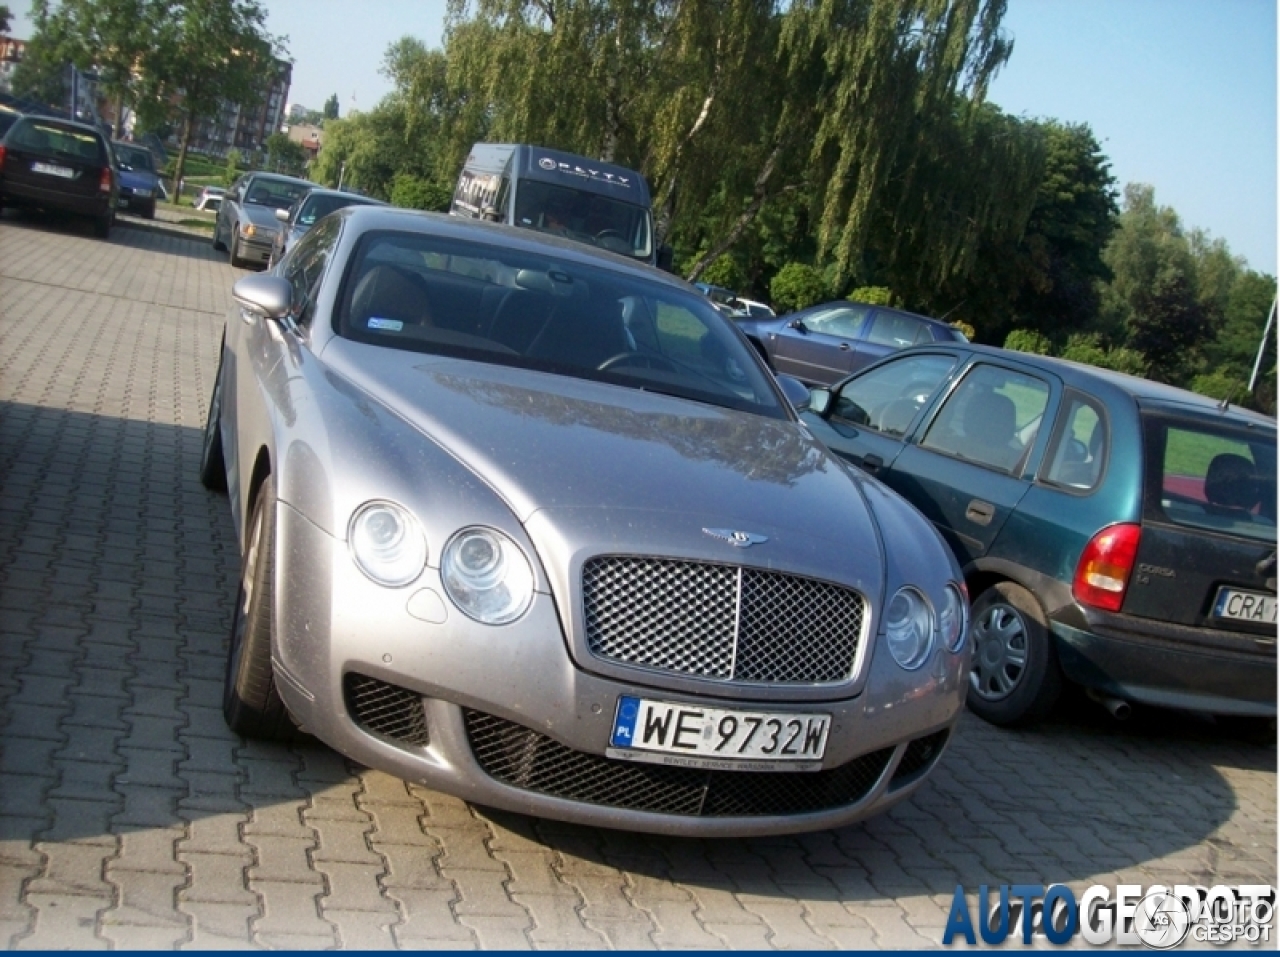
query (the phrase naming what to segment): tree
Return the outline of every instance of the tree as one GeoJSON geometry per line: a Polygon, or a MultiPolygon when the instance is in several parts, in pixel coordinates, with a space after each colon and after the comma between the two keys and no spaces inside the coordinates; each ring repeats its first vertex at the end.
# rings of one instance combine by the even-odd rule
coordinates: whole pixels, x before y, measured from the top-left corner
{"type": "Polygon", "coordinates": [[[335,92],[330,98],[326,100],[323,109],[323,120],[339,119],[339,100],[338,96],[335,92]]]}
{"type": "Polygon", "coordinates": [[[812,266],[800,263],[788,263],[774,277],[770,287],[771,300],[780,314],[808,307],[831,297],[830,293],[819,271],[812,266]]]}
{"type": "Polygon", "coordinates": [[[14,69],[11,83],[13,92],[19,96],[49,105],[66,105],[67,99],[68,60],[64,52],[69,42],[67,20],[51,14],[46,3],[32,2],[31,15],[34,29],[23,56],[14,69]]]}
{"type": "Polygon", "coordinates": [[[12,13],[7,5],[0,4],[0,35],[8,34],[10,27],[12,13]]]}
{"type": "Polygon", "coordinates": [[[292,175],[303,175],[306,171],[308,157],[304,148],[284,133],[275,132],[265,140],[266,155],[266,167],[272,170],[292,175]]]}
{"type": "Polygon", "coordinates": [[[1147,374],[1158,380],[1174,384],[1182,384],[1194,368],[1194,357],[1197,349],[1211,337],[1212,329],[1209,315],[1204,305],[1198,301],[1189,277],[1184,272],[1169,270],[1157,276],[1150,291],[1139,298],[1130,321],[1129,345],[1143,355],[1147,363],[1147,374]]]}
{"type": "Polygon", "coordinates": [[[175,111],[180,124],[179,149],[174,172],[175,180],[181,180],[192,133],[198,118],[216,115],[225,102],[249,106],[257,99],[264,73],[277,69],[272,57],[283,52],[281,42],[265,31],[265,9],[255,0],[170,0],[169,13],[158,28],[156,45],[143,62],[143,73],[157,102],[176,102],[175,111]]]}

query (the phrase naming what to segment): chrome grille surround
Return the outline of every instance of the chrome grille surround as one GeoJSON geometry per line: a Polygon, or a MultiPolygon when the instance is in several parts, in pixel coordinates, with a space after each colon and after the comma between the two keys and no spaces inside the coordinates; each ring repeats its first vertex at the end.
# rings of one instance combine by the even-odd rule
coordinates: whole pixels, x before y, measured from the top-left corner
{"type": "Polygon", "coordinates": [[[627,556],[598,556],[584,563],[582,575],[582,599],[587,649],[596,658],[719,682],[796,685],[835,684],[851,680],[868,617],[865,598],[855,590],[819,580],[748,567],[662,558],[627,556]]]}

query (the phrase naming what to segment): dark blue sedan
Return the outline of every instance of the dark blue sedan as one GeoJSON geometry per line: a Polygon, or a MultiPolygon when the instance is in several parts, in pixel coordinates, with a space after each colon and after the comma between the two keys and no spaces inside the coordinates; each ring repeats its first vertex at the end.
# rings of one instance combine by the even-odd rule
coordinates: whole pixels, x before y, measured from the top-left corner
{"type": "Polygon", "coordinates": [[[887,307],[844,300],[817,305],[778,318],[738,320],[738,325],[777,373],[791,375],[808,384],[830,384],[902,348],[932,342],[966,342],[964,334],[946,322],[887,307]]]}
{"type": "Polygon", "coordinates": [[[969,709],[997,725],[1025,724],[1047,713],[1066,680],[1083,686],[1119,717],[1138,702],[1266,723],[1276,715],[1277,613],[1276,420],[1176,388],[1075,363],[981,346],[955,343],[909,349],[826,389],[815,389],[802,419],[833,452],[876,476],[916,505],[944,536],[960,563],[973,603],[974,658],[968,695],[969,709]]]}

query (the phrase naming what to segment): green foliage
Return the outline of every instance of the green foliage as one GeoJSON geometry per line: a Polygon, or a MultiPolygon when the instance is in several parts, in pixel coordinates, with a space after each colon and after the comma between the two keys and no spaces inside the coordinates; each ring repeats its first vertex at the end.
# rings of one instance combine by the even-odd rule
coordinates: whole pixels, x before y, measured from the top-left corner
{"type": "Polygon", "coordinates": [[[1123,347],[1110,347],[1105,345],[1100,335],[1096,333],[1078,333],[1070,336],[1061,353],[1061,357],[1069,360],[1139,376],[1145,376],[1147,369],[1143,356],[1135,350],[1123,347]]]}
{"type": "Polygon", "coordinates": [[[782,313],[798,310],[821,302],[830,297],[828,289],[819,270],[810,265],[799,263],[787,263],[774,277],[770,285],[770,297],[776,310],[782,313]]]}
{"type": "Polygon", "coordinates": [[[1247,397],[1247,379],[1233,374],[1226,370],[1220,369],[1212,372],[1198,375],[1191,380],[1189,388],[1193,391],[1211,398],[1243,404],[1247,397]]]}
{"type": "Polygon", "coordinates": [[[338,95],[335,93],[325,101],[322,112],[322,118],[325,120],[339,119],[339,110],[340,108],[338,95]]]}
{"type": "Polygon", "coordinates": [[[287,134],[277,132],[268,137],[265,143],[267,157],[265,166],[270,170],[291,175],[301,176],[305,174],[308,158],[301,144],[291,140],[287,134]]]}
{"type": "Polygon", "coordinates": [[[1009,333],[1003,345],[1005,349],[1040,355],[1052,355],[1053,349],[1051,341],[1042,333],[1029,329],[1018,329],[1009,333]]]}
{"type": "Polygon", "coordinates": [[[741,270],[735,261],[729,255],[721,255],[702,272],[700,279],[710,284],[724,287],[733,290],[738,290],[743,280],[741,270]]]}
{"type": "Polygon", "coordinates": [[[847,297],[850,300],[867,304],[891,306],[895,303],[892,289],[882,286],[861,286],[854,289],[847,297]]]}
{"type": "Polygon", "coordinates": [[[450,190],[427,180],[398,172],[393,179],[390,191],[390,203],[400,207],[441,212],[447,212],[453,195],[450,190]]]}
{"type": "Polygon", "coordinates": [[[241,170],[241,154],[238,149],[232,148],[227,152],[225,165],[222,176],[224,185],[229,186],[233,183],[240,174],[241,170]]]}
{"type": "Polygon", "coordinates": [[[952,320],[949,325],[959,330],[965,337],[968,341],[973,342],[977,340],[977,333],[975,327],[968,323],[962,320],[952,320]]]}
{"type": "Polygon", "coordinates": [[[10,28],[11,17],[12,15],[10,9],[7,5],[0,4],[0,34],[7,34],[10,28]]]}
{"type": "Polygon", "coordinates": [[[1191,367],[1196,350],[1211,337],[1212,328],[1207,310],[1196,298],[1189,277],[1180,272],[1168,272],[1157,277],[1150,291],[1139,298],[1129,323],[1129,345],[1145,357],[1149,376],[1164,382],[1182,385],[1191,367]]]}

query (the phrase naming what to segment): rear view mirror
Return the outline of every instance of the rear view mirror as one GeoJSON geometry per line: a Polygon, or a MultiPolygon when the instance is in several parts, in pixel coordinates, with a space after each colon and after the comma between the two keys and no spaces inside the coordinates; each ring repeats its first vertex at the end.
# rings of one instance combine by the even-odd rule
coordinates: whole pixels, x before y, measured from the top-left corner
{"type": "Polygon", "coordinates": [[[290,311],[292,303],[292,285],[282,277],[266,274],[258,274],[243,277],[234,284],[232,291],[233,298],[242,308],[242,312],[277,320],[284,318],[290,311]]]}

